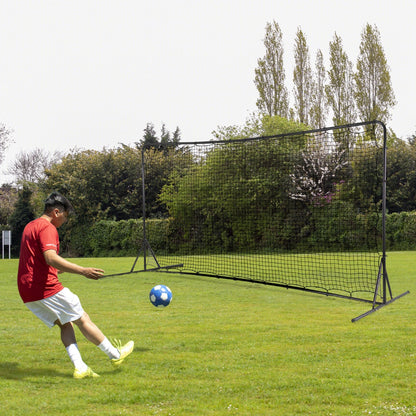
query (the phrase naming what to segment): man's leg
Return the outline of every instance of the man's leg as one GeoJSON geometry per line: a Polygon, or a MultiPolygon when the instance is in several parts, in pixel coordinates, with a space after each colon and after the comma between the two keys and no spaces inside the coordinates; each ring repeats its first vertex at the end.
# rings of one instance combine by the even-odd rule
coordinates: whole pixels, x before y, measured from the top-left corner
{"type": "Polygon", "coordinates": [[[63,325],[58,321],[54,323],[60,327],[61,335],[61,339],[66,349],[69,345],[76,343],[76,339],[74,330],[71,322],[68,323],[63,325]]]}
{"type": "Polygon", "coordinates": [[[130,341],[123,346],[121,344],[116,347],[112,345],[112,344],[102,332],[91,320],[88,314],[84,312],[84,315],[79,319],[74,322],[78,327],[85,338],[101,349],[111,359],[113,366],[119,366],[122,362],[133,350],[134,346],[134,342],[130,341]]]}
{"type": "Polygon", "coordinates": [[[95,345],[99,347],[103,352],[105,352],[110,359],[120,359],[120,353],[118,349],[112,345],[102,332],[91,320],[88,314],[84,312],[84,315],[78,320],[74,322],[78,327],[87,340],[91,342],[95,345]]]}
{"type": "Polygon", "coordinates": [[[76,340],[75,334],[73,326],[71,322],[62,325],[58,320],[54,323],[60,327],[61,335],[61,339],[72,362],[75,368],[74,373],[74,378],[98,377],[85,363],[82,359],[80,352],[77,345],[76,340]]]}
{"type": "Polygon", "coordinates": [[[96,346],[100,345],[104,341],[105,337],[101,330],[92,322],[88,314],[84,313],[82,317],[74,322],[78,327],[87,340],[91,342],[96,346]]]}

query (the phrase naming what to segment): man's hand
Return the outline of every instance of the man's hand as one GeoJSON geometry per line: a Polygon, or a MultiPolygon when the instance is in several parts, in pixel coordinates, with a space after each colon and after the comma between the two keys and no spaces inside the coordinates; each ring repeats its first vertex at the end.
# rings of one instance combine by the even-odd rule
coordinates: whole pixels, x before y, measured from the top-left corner
{"type": "Polygon", "coordinates": [[[82,275],[90,279],[97,280],[104,275],[104,270],[96,268],[88,267],[90,268],[84,268],[82,272],[82,275]]]}

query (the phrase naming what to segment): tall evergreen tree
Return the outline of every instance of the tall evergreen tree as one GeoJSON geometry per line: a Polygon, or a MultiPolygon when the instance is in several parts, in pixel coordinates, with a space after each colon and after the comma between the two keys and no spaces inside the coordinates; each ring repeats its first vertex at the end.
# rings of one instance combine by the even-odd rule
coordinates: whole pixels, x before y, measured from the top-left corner
{"type": "Polygon", "coordinates": [[[367,24],[362,33],[361,38],[360,51],[357,63],[357,71],[355,74],[355,98],[359,114],[363,121],[367,121],[378,120],[386,122],[390,119],[390,110],[395,104],[395,97],[392,87],[389,69],[385,55],[381,43],[380,34],[376,26],[372,26],[367,24]]]}
{"type": "Polygon", "coordinates": [[[282,33],[280,28],[277,22],[273,21],[273,23],[267,23],[266,28],[266,33],[264,43],[266,49],[266,53],[264,57],[258,60],[258,66],[255,70],[255,84],[259,93],[259,98],[257,101],[257,106],[261,113],[271,116],[277,115],[283,117],[287,117],[289,105],[287,89],[285,85],[285,73],[283,61],[283,56],[282,33]]]}
{"type": "Polygon", "coordinates": [[[343,48],[342,40],[335,32],[333,41],[329,43],[330,59],[330,68],[328,72],[328,83],[325,88],[326,95],[329,106],[332,111],[334,125],[339,125],[356,122],[356,113],[354,97],[354,80],[352,68],[352,64],[343,48]]]}
{"type": "Polygon", "coordinates": [[[166,150],[170,148],[175,148],[179,145],[181,137],[181,133],[179,127],[172,133],[167,129],[165,124],[163,123],[161,128],[160,139],[158,138],[153,123],[147,123],[142,140],[136,144],[139,148],[143,146],[160,150],[166,150]]]}
{"type": "Polygon", "coordinates": [[[309,51],[305,36],[299,27],[295,39],[295,47],[294,51],[295,61],[295,67],[293,75],[294,89],[294,97],[295,115],[300,123],[309,124],[309,112],[311,107],[312,79],[312,72],[310,64],[309,51]]]}
{"type": "Polygon", "coordinates": [[[177,147],[179,144],[181,140],[181,132],[178,126],[173,133],[173,135],[171,141],[174,147],[177,147]]]}
{"type": "Polygon", "coordinates": [[[156,132],[152,123],[147,123],[145,130],[144,128],[144,133],[143,138],[140,143],[142,147],[143,146],[157,148],[159,148],[160,143],[156,135],[156,132]]]}
{"type": "Polygon", "coordinates": [[[13,255],[19,255],[20,242],[23,231],[26,225],[31,221],[35,219],[35,215],[34,210],[31,203],[32,190],[28,187],[24,185],[23,190],[19,191],[18,197],[13,214],[11,216],[9,221],[12,231],[12,247],[13,255]]]}
{"type": "Polygon", "coordinates": [[[312,85],[311,106],[310,111],[310,124],[315,128],[320,128],[324,127],[327,115],[327,102],[325,94],[326,70],[325,70],[323,54],[321,50],[318,50],[316,56],[315,67],[315,71],[313,80],[312,85]]]}

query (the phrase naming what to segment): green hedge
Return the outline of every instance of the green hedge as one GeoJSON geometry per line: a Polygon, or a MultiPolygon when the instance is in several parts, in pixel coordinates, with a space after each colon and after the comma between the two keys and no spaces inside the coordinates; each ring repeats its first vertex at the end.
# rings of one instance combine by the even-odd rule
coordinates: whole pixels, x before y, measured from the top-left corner
{"type": "MultiPolygon", "coordinates": [[[[131,220],[112,221],[106,220],[99,221],[92,225],[76,225],[69,229],[65,230],[62,236],[62,250],[67,256],[91,257],[114,256],[112,257],[132,256],[136,256],[141,248],[143,239],[143,225],[142,220],[131,220]]],[[[146,220],[147,239],[154,250],[166,250],[167,245],[168,225],[168,220],[146,220]]]]}
{"type": "Polygon", "coordinates": [[[393,213],[388,215],[386,219],[386,242],[388,250],[412,250],[416,249],[416,211],[409,212],[393,213]]]}
{"type": "MultiPolygon", "coordinates": [[[[143,225],[141,220],[129,220],[117,221],[100,221],[92,225],[76,225],[62,232],[62,247],[65,254],[72,256],[91,256],[95,257],[106,256],[136,256],[141,248],[143,237],[143,225]]],[[[365,216],[357,215],[356,220],[360,227],[352,227],[347,221],[340,227],[339,221],[336,228],[328,227],[321,228],[317,231],[303,229],[295,232],[303,238],[307,237],[310,250],[325,249],[325,242],[336,240],[341,248],[347,250],[361,250],[376,249],[368,244],[368,233],[380,230],[381,224],[380,218],[376,213],[365,216]]],[[[193,237],[188,234],[183,234],[174,221],[166,219],[154,219],[146,221],[147,238],[152,248],[156,253],[180,251],[186,251],[195,246],[196,241],[191,241],[193,237]]],[[[388,250],[416,250],[416,212],[389,213],[386,218],[386,246],[388,250]]],[[[216,250],[221,249],[225,251],[230,250],[229,235],[226,239],[221,234],[216,240],[216,250]]],[[[262,237],[265,242],[274,237],[266,234],[272,232],[268,228],[262,237]]],[[[281,238],[284,239],[288,229],[280,230],[281,238]]],[[[275,230],[274,239],[279,234],[279,230],[275,230]]]]}

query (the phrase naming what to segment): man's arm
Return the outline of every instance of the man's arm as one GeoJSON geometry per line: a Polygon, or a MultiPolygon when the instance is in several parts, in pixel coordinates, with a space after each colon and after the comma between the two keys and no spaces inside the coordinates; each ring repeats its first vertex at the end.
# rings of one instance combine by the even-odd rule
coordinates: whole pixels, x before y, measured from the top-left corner
{"type": "Polygon", "coordinates": [[[46,263],[62,272],[67,272],[82,275],[90,279],[96,280],[103,276],[104,270],[96,268],[88,267],[83,267],[69,261],[59,256],[55,250],[47,250],[43,253],[45,258],[46,263]]]}

